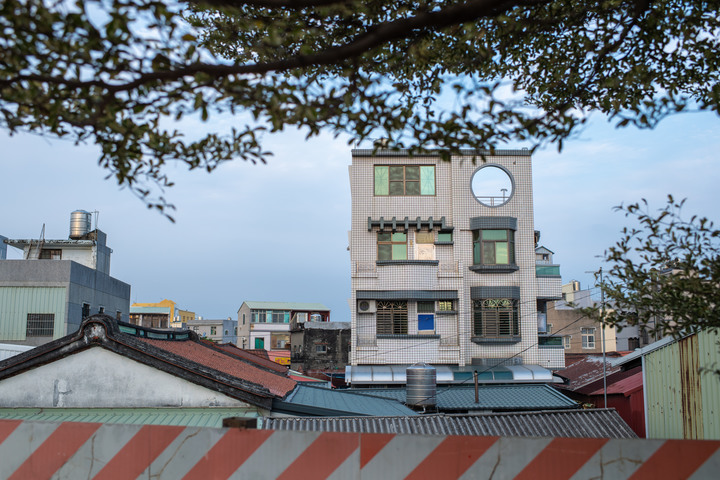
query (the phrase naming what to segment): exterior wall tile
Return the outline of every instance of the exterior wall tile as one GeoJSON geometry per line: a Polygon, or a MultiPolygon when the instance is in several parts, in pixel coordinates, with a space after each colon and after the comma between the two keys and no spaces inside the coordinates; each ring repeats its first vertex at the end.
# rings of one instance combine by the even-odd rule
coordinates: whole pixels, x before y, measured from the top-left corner
{"type": "MultiPolygon", "coordinates": [[[[350,173],[352,212],[350,248],[352,279],[351,318],[353,334],[351,364],[405,364],[420,361],[443,364],[470,365],[473,358],[504,358],[520,355],[524,363],[546,365],[550,354],[538,352],[537,303],[538,294],[559,296],[559,279],[536,279],[531,156],[522,152],[505,152],[474,159],[470,156],[455,157],[448,163],[435,156],[417,157],[375,155],[367,157],[364,152],[354,152],[350,173]],[[457,294],[454,316],[435,315],[435,334],[440,338],[376,338],[375,314],[357,314],[357,290],[455,290],[457,294]],[[377,238],[380,217],[386,220],[409,218],[408,259],[414,261],[417,229],[412,222],[419,217],[424,221],[432,217],[438,224],[444,216],[446,227],[452,228],[453,244],[435,245],[435,255],[438,265],[378,265],[377,238]],[[516,343],[487,345],[472,342],[472,309],[471,290],[480,287],[508,287],[507,291],[519,291],[519,311],[520,341],[516,343]],[[515,225],[515,262],[518,270],[508,273],[481,273],[469,269],[473,264],[472,229],[483,223],[515,225]],[[435,165],[436,196],[374,196],[374,165],[435,165]],[[488,164],[501,166],[514,178],[514,191],[510,200],[502,206],[490,207],[483,205],[474,198],[471,185],[473,174],[480,168],[488,164]]],[[[416,302],[408,301],[408,335],[418,333],[416,302]]]]}

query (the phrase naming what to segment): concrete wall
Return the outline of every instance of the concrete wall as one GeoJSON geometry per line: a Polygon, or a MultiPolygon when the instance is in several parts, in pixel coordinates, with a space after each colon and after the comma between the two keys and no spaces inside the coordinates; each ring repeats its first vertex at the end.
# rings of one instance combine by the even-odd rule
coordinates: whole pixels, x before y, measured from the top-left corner
{"type": "Polygon", "coordinates": [[[238,311],[238,334],[237,345],[241,348],[255,348],[250,342],[251,311],[251,309],[244,302],[238,311]]]}
{"type": "MultiPolygon", "coordinates": [[[[547,318],[547,324],[552,326],[551,334],[562,337],[565,346],[569,336],[569,348],[565,348],[565,352],[570,353],[589,353],[596,354],[602,352],[602,332],[600,323],[577,309],[564,307],[558,308],[558,302],[554,302],[548,305],[547,318]],[[595,348],[583,348],[582,337],[582,328],[595,328],[595,348]]],[[[622,349],[618,347],[616,339],[616,328],[607,326],[605,329],[605,352],[614,352],[622,349]]]]}
{"type": "Polygon", "coordinates": [[[4,407],[22,407],[45,408],[59,407],[74,408],[128,407],[207,407],[211,406],[248,407],[247,403],[235,399],[134,361],[99,347],[94,347],[66,357],[49,364],[0,381],[0,404],[4,407]]]}
{"type": "MultiPolygon", "coordinates": [[[[121,311],[121,320],[129,321],[130,285],[101,272],[72,261],[64,260],[1,260],[0,265],[0,290],[5,289],[5,299],[0,306],[0,311],[5,311],[4,318],[5,325],[0,326],[0,340],[8,340],[25,342],[26,313],[56,313],[55,339],[77,330],[82,320],[82,303],[90,304],[90,314],[98,313],[101,306],[108,315],[115,317],[117,311],[121,311]],[[57,301],[53,300],[53,308],[47,311],[48,293],[58,288],[64,289],[62,309],[56,305],[57,301]],[[9,296],[18,289],[29,289],[27,295],[19,296],[9,296]],[[2,333],[9,328],[19,333],[2,333]],[[8,318],[8,312],[14,312],[13,317],[8,318]]],[[[39,343],[37,338],[29,341],[36,346],[53,338],[46,338],[39,343]]]]}
{"type": "MultiPolygon", "coordinates": [[[[351,332],[349,322],[344,322],[347,328],[313,328],[313,323],[300,324],[301,332],[292,331],[292,344],[291,359],[295,358],[299,361],[292,360],[292,368],[307,372],[314,370],[333,371],[344,371],[344,367],[349,364],[349,351],[351,332]],[[324,352],[317,352],[318,345],[326,348],[324,352]],[[296,350],[295,341],[301,342],[296,350]]],[[[330,322],[328,326],[335,326],[341,322],[330,322]]]]}
{"type": "Polygon", "coordinates": [[[575,478],[674,478],[715,479],[720,468],[720,442],[585,438],[533,438],[372,434],[224,429],[151,425],[107,425],[88,423],[52,423],[0,420],[0,478],[114,478],[121,474],[123,478],[150,478],[158,480],[228,478],[267,479],[343,479],[372,480],[485,478],[555,480],[575,478]]]}

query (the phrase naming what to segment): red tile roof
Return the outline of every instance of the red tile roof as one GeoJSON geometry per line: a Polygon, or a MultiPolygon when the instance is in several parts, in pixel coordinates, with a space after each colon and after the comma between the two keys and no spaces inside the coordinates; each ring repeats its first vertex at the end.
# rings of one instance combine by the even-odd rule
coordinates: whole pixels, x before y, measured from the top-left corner
{"type": "Polygon", "coordinates": [[[266,387],[272,394],[283,397],[295,388],[296,382],[286,376],[257,367],[231,354],[218,351],[213,347],[195,341],[161,340],[137,337],[143,342],[187,359],[191,361],[250,382],[266,387]]]}
{"type": "Polygon", "coordinates": [[[264,358],[253,351],[243,350],[231,344],[217,344],[215,347],[242,359],[253,363],[261,367],[275,371],[279,373],[286,374],[288,371],[288,367],[279,364],[268,359],[267,354],[264,358]]]}
{"type": "Polygon", "coordinates": [[[268,351],[263,349],[245,349],[244,351],[248,352],[255,355],[265,359],[269,359],[268,351]]]}

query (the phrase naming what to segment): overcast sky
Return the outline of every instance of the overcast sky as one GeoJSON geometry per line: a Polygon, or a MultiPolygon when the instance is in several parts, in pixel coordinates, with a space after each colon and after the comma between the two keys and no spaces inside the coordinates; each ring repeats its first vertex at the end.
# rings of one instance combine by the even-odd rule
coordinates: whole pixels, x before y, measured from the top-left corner
{"type": "MultiPolygon", "coordinates": [[[[131,302],[155,302],[168,298],[206,318],[234,317],[243,300],[320,302],[332,309],[331,320],[349,321],[350,278],[347,233],[350,227],[350,195],[348,169],[352,157],[346,139],[326,136],[306,141],[301,133],[291,131],[269,138],[265,146],[276,154],[267,165],[254,165],[241,161],[225,164],[213,173],[189,172],[175,165],[167,171],[177,185],[166,191],[166,198],[177,207],[174,224],[150,209],[127,190],[120,190],[97,165],[96,148],[32,136],[0,134],[0,189],[3,207],[0,219],[0,234],[10,238],[38,238],[44,223],[46,240],[68,238],[70,214],[75,210],[99,211],[99,228],[108,234],[108,244],[112,248],[111,275],[131,285],[131,302]]],[[[655,131],[617,130],[598,116],[579,138],[568,142],[562,153],[547,148],[533,156],[535,227],[542,232],[541,244],[555,252],[554,261],[560,265],[564,283],[575,278],[586,288],[593,280],[587,272],[601,267],[597,256],[618,239],[626,219],[611,207],[646,198],[654,208],[662,207],[668,193],[687,200],[685,212],[709,217],[717,223],[720,200],[720,119],[712,114],[692,114],[667,119],[655,131]]],[[[9,258],[20,258],[20,252],[9,247],[9,258]]],[[[520,148],[528,145],[516,144],[506,148],[520,148]]]]}

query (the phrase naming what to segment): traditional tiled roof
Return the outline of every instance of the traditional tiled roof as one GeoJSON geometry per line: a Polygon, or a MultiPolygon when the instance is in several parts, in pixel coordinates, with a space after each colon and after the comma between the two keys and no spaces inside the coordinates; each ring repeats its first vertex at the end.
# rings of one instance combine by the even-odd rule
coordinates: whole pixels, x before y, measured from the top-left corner
{"type": "Polygon", "coordinates": [[[296,382],[282,374],[265,369],[198,341],[197,335],[190,331],[148,329],[117,321],[109,316],[101,314],[88,317],[76,332],[0,362],[0,380],[7,378],[55,361],[89,348],[102,348],[203,387],[263,408],[271,408],[273,398],[283,397],[294,388],[296,382]]]}
{"type": "Polygon", "coordinates": [[[253,363],[262,368],[271,370],[283,374],[287,374],[289,368],[272,361],[268,359],[267,351],[262,350],[265,354],[264,356],[258,355],[256,350],[243,350],[230,343],[226,343],[224,344],[215,344],[215,347],[236,356],[241,359],[253,363]]]}
{"type": "Polygon", "coordinates": [[[140,338],[140,340],[154,346],[185,358],[194,362],[242,379],[265,387],[276,396],[283,397],[295,387],[296,382],[286,376],[281,375],[259,368],[239,359],[232,354],[220,351],[199,342],[189,341],[161,340],[146,338],[140,338]]]}
{"type": "MultiPolygon", "coordinates": [[[[293,393],[282,401],[274,401],[273,410],[281,410],[286,409],[296,414],[309,414],[321,409],[331,411],[333,415],[415,415],[415,412],[396,400],[362,395],[345,390],[337,390],[303,384],[299,384],[293,393]],[[305,413],[304,408],[308,409],[305,413]]],[[[325,417],[331,413],[324,413],[325,417]]]]}
{"type": "Polygon", "coordinates": [[[579,410],[571,410],[483,414],[471,415],[440,415],[341,417],[263,418],[258,428],[270,430],[319,431],[328,432],[380,433],[423,435],[462,435],[485,436],[522,437],[610,438],[638,438],[635,434],[614,409],[597,409],[579,410]]]}
{"type": "Polygon", "coordinates": [[[249,353],[260,357],[264,359],[269,360],[269,358],[268,351],[263,349],[246,349],[243,351],[245,351],[249,353]]]}
{"type": "MultiPolygon", "coordinates": [[[[481,385],[478,389],[478,403],[475,403],[475,391],[473,386],[438,386],[436,396],[438,411],[466,411],[481,410],[504,411],[567,409],[577,408],[577,403],[546,384],[516,384],[514,385],[481,385]]],[[[392,389],[355,389],[351,391],[359,394],[394,399],[402,404],[406,402],[406,388],[394,388],[392,389]]]]}

